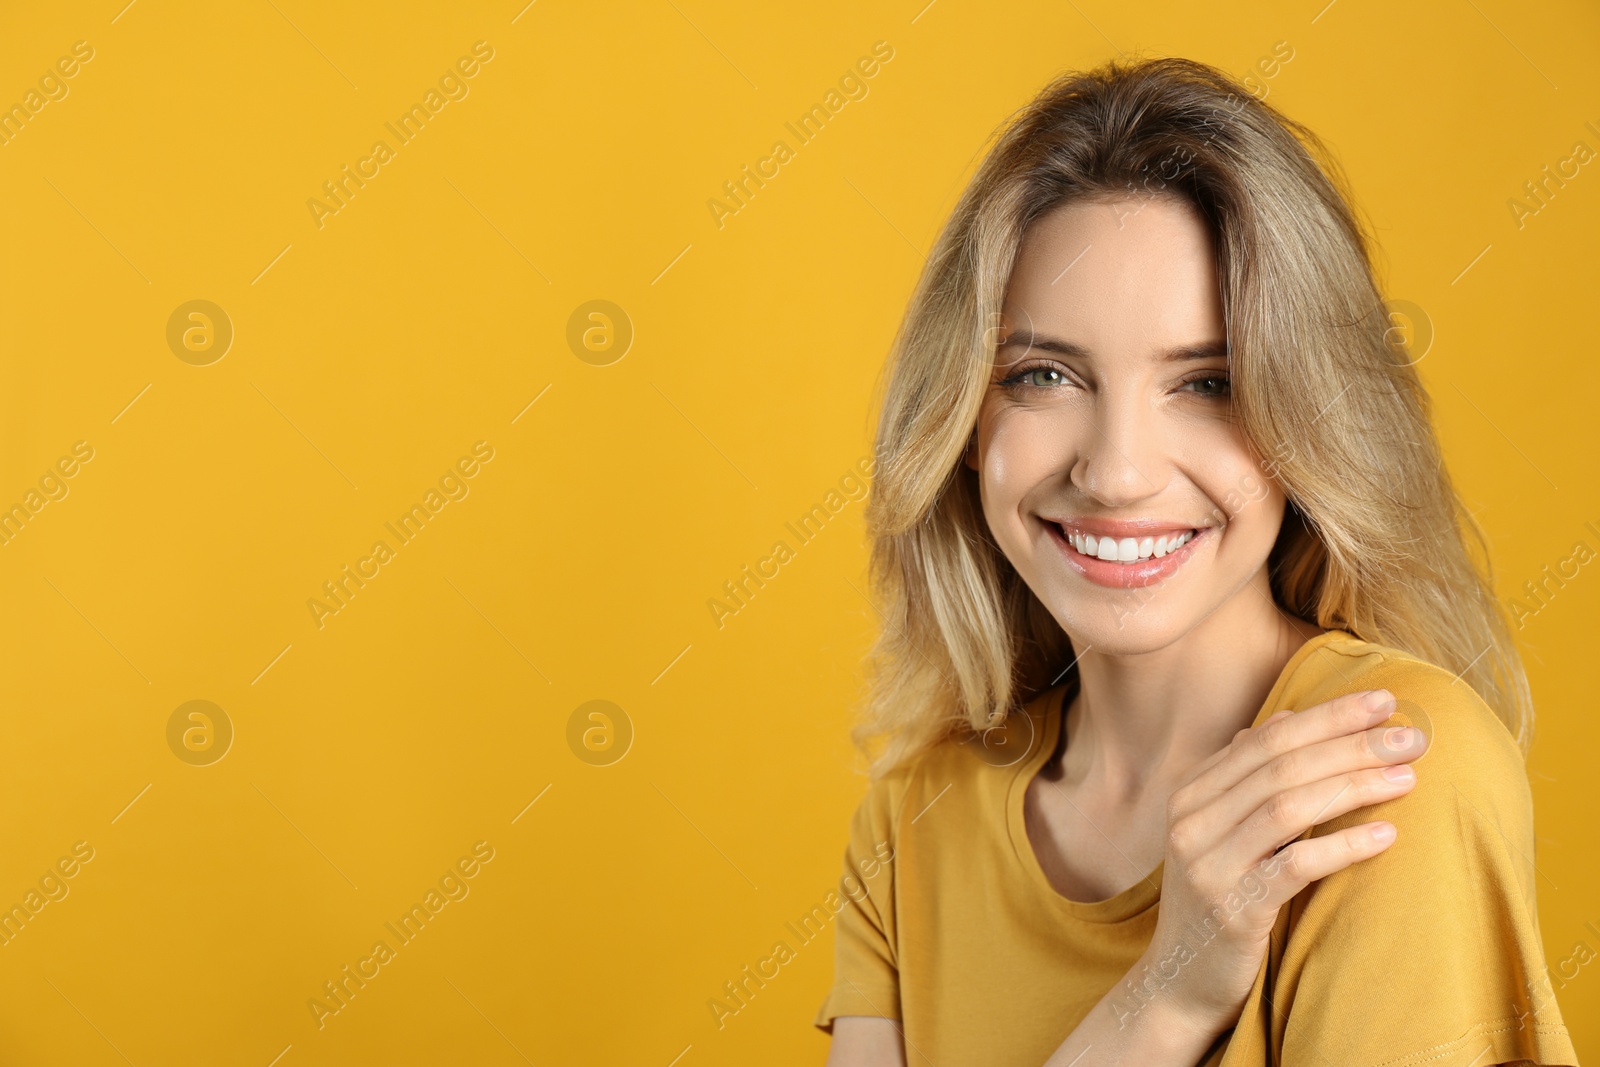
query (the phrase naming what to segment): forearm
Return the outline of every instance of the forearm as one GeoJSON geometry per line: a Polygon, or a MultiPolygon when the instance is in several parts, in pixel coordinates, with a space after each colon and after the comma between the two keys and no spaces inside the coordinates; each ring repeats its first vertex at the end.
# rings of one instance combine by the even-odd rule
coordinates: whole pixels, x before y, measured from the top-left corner
{"type": "Polygon", "coordinates": [[[1160,981],[1143,958],[1090,1011],[1042,1067],[1106,1067],[1134,1063],[1150,1067],[1195,1067],[1224,1029],[1207,1027],[1186,1015],[1169,990],[1159,989],[1160,981]]]}

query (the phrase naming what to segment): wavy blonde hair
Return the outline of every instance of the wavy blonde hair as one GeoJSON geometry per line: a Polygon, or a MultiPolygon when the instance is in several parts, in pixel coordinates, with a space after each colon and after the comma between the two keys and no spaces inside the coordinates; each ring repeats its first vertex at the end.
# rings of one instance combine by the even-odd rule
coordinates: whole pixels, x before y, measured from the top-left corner
{"type": "Polygon", "coordinates": [[[1526,757],[1534,714],[1526,676],[1494,587],[1487,539],[1453,489],[1431,422],[1430,402],[1373,276],[1370,238],[1349,205],[1344,174],[1317,137],[1213,67],[1179,57],[1108,64],[1057,78],[1006,124],[957,204],[924,268],[885,364],[875,446],[878,460],[865,516],[871,545],[869,579],[883,623],[868,658],[868,694],[853,737],[879,777],[952,734],[977,734],[1075,669],[1070,640],[999,550],[983,517],[976,473],[961,462],[988,385],[1002,300],[1024,231],[1032,221],[1066,201],[1143,195],[1182,197],[1199,208],[1215,239],[1235,410],[1246,440],[1288,498],[1283,527],[1267,562],[1274,599],[1289,615],[1399,649],[1458,674],[1495,710],[1526,757]],[[1482,559],[1482,574],[1469,551],[1468,534],[1482,559]]]}

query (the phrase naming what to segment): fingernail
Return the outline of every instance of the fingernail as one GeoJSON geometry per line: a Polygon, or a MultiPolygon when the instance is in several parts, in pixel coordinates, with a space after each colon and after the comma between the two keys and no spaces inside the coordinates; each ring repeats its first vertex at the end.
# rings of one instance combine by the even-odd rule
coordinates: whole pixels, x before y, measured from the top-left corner
{"type": "Polygon", "coordinates": [[[1365,698],[1365,703],[1369,711],[1373,713],[1375,720],[1380,720],[1392,713],[1396,705],[1396,700],[1392,693],[1383,689],[1370,691],[1365,698]]]}
{"type": "Polygon", "coordinates": [[[1412,767],[1406,764],[1384,767],[1381,772],[1382,776],[1390,781],[1398,784],[1409,782],[1415,778],[1415,773],[1412,767]]]}
{"type": "Polygon", "coordinates": [[[1375,841],[1382,843],[1390,841],[1394,839],[1396,832],[1395,827],[1389,823],[1381,823],[1371,828],[1370,832],[1375,841]]]}
{"type": "Polygon", "coordinates": [[[1408,747],[1413,737],[1413,731],[1408,727],[1393,727],[1384,733],[1384,744],[1388,747],[1395,749],[1402,749],[1408,747]]]}

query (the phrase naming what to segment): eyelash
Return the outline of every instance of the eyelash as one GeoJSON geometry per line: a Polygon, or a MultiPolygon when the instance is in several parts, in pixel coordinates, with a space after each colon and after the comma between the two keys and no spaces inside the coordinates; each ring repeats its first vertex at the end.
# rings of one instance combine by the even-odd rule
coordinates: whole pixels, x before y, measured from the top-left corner
{"type": "MultiPolygon", "coordinates": [[[[1011,391],[1018,392],[1025,390],[1043,390],[1057,387],[1031,385],[1024,380],[1031,374],[1039,370],[1058,370],[1050,364],[1041,362],[1026,365],[1020,368],[1009,377],[996,384],[1011,391]]],[[[1224,400],[1231,396],[1231,378],[1226,372],[1209,371],[1185,380],[1184,385],[1204,381],[1219,381],[1228,387],[1227,391],[1216,393],[1196,393],[1196,395],[1209,399],[1224,400]]]]}

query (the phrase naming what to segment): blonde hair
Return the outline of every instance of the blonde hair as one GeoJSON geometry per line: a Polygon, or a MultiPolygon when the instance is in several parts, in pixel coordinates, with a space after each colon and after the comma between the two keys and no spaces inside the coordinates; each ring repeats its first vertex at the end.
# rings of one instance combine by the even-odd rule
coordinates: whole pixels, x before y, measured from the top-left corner
{"type": "Polygon", "coordinates": [[[1374,280],[1368,235],[1351,211],[1338,165],[1311,131],[1259,100],[1217,68],[1181,58],[1156,58],[1063,75],[1011,118],[968,185],[933,248],[893,343],[876,433],[877,463],[867,508],[871,584],[883,624],[871,650],[864,715],[852,733],[876,778],[949,736],[984,731],[1074,669],[1070,640],[1001,553],[984,521],[975,472],[961,462],[989,381],[1002,300],[1023,234],[1031,221],[1068,200],[1145,195],[1180,197],[1197,206],[1215,238],[1235,413],[1249,445],[1288,498],[1282,530],[1267,560],[1274,599],[1289,615],[1395,648],[1455,672],[1495,710],[1525,755],[1531,740],[1532,699],[1504,610],[1495,596],[1486,536],[1458,499],[1431,424],[1430,401],[1374,280]],[[1482,575],[1469,552],[1468,533],[1482,558],[1482,575]]]}

